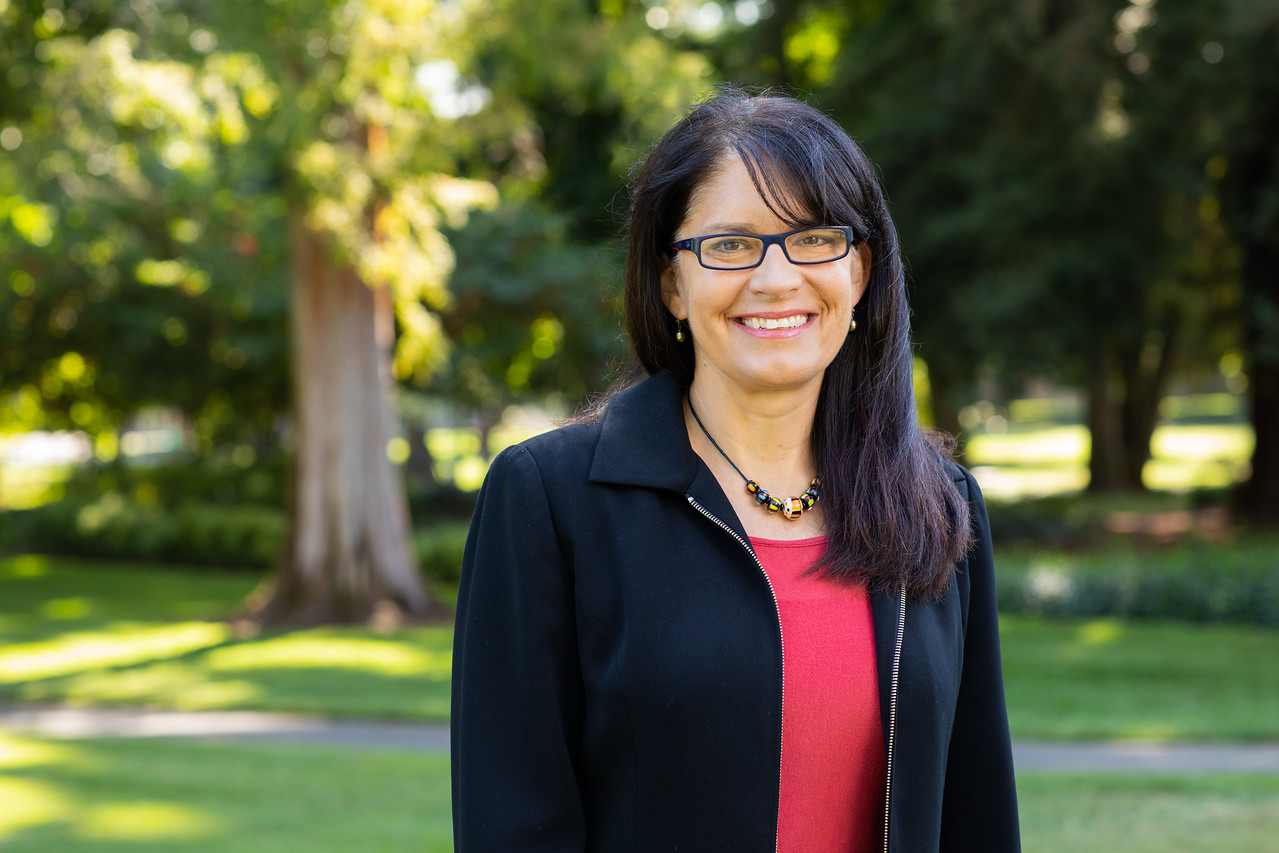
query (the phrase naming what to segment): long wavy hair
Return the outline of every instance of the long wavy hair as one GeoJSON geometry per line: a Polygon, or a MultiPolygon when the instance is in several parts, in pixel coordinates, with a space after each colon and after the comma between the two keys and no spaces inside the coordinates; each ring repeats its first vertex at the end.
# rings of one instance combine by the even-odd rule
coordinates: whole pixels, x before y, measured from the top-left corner
{"type": "MultiPolygon", "coordinates": [[[[877,589],[904,587],[913,598],[938,597],[948,586],[953,568],[972,545],[968,506],[950,475],[950,437],[920,427],[913,387],[913,355],[904,274],[896,230],[871,163],[857,145],[831,117],[793,98],[726,87],[698,105],[654,144],[633,173],[630,188],[629,245],[624,274],[625,327],[643,373],[668,372],[687,388],[695,372],[693,346],[674,340],[675,319],[662,300],[660,280],[673,261],[670,246],[696,191],[729,156],[741,158],[759,195],[778,217],[795,228],[821,224],[848,224],[870,249],[871,267],[865,292],[855,309],[856,332],[849,335],[823,377],[812,435],[829,544],[817,572],[877,589]]],[[[618,381],[594,412],[641,375],[638,368],[618,381]]]]}

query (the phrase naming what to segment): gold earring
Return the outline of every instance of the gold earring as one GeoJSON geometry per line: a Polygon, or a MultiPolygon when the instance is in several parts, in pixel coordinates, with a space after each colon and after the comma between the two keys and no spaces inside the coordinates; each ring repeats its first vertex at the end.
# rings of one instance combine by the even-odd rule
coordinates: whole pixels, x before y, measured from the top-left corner
{"type": "Polygon", "coordinates": [[[686,340],[683,324],[684,324],[684,319],[677,319],[676,324],[676,331],[675,338],[677,342],[682,343],[686,340]]]}
{"type": "Polygon", "coordinates": [[[856,330],[857,324],[854,316],[850,320],[849,331],[852,332],[856,330]]]}

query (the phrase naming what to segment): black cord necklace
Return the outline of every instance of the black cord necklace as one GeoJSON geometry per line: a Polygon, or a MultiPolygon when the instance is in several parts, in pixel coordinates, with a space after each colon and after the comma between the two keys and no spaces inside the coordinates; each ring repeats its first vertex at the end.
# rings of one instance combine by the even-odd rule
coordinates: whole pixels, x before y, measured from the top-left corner
{"type": "Polygon", "coordinates": [[[820,498],[820,478],[815,476],[812,480],[809,487],[802,495],[782,500],[773,497],[756,482],[745,475],[711,436],[693,407],[690,396],[688,401],[689,409],[701,431],[720,454],[745,481],[746,490],[753,495],[757,503],[771,512],[781,512],[788,520],[798,519],[803,512],[811,509],[820,498]]]}

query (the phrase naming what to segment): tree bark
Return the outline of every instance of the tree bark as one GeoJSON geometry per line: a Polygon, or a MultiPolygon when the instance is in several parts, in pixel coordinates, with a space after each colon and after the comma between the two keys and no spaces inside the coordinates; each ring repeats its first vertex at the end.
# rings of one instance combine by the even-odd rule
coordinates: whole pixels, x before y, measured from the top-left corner
{"type": "Polygon", "coordinates": [[[1243,514],[1256,524],[1279,527],[1279,240],[1267,245],[1258,241],[1247,247],[1243,273],[1246,303],[1249,308],[1245,322],[1245,339],[1247,343],[1250,414],[1255,440],[1250,477],[1241,490],[1243,514]]]}
{"type": "Polygon", "coordinates": [[[369,288],[349,266],[335,263],[326,240],[305,225],[302,212],[293,210],[288,221],[292,262],[292,321],[296,447],[291,471],[290,524],[285,553],[273,579],[270,597],[255,613],[263,623],[312,624],[426,617],[432,609],[410,545],[409,515],[401,474],[386,455],[387,443],[393,437],[389,351],[393,336],[392,308],[386,288],[369,288]]]}
{"type": "Polygon", "coordinates": [[[1141,491],[1145,489],[1143,477],[1144,465],[1151,457],[1151,442],[1158,415],[1158,408],[1166,386],[1171,357],[1172,343],[1167,334],[1153,331],[1148,333],[1139,351],[1130,358],[1125,372],[1124,393],[1121,410],[1122,423],[1124,484],[1127,489],[1141,491]]]}
{"type": "Polygon", "coordinates": [[[1089,466],[1090,478],[1088,490],[1095,493],[1119,491],[1125,489],[1122,430],[1117,406],[1113,399],[1112,384],[1114,375],[1111,366],[1114,357],[1102,347],[1091,353],[1088,372],[1087,421],[1091,439],[1089,466]]]}

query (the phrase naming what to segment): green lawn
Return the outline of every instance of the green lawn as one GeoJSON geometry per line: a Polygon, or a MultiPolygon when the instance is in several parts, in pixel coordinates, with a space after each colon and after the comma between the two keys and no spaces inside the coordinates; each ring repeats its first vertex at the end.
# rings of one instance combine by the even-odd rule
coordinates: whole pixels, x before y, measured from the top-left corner
{"type": "MultiPolygon", "coordinates": [[[[282,745],[217,745],[167,741],[94,740],[63,742],[0,733],[0,848],[15,853],[56,850],[60,853],[100,853],[154,851],[168,853],[345,853],[349,851],[450,851],[448,762],[445,756],[282,745]]],[[[1018,779],[1024,849],[1029,853],[1258,853],[1279,837],[1279,777],[1268,775],[1159,777],[1023,774],[1018,779]]]]}
{"type": "Polygon", "coordinates": [[[0,561],[0,699],[141,705],[183,709],[254,709],[339,715],[442,720],[448,718],[452,631],[448,626],[415,627],[382,634],[358,627],[265,632],[255,637],[239,638],[220,617],[231,612],[257,582],[253,574],[164,569],[27,556],[0,561]]]}
{"type": "Polygon", "coordinates": [[[1010,724],[1014,737],[1057,739],[1098,738],[1128,738],[1181,740],[1279,738],[1279,631],[1258,627],[1121,621],[1112,619],[1052,621],[1004,615],[1001,619],[1001,641],[1010,724]]]}
{"type": "Polygon", "coordinates": [[[1024,852],[1031,853],[1255,853],[1274,849],[1279,834],[1279,775],[1163,776],[1023,774],[1017,777],[1024,852]]]}
{"type": "Polygon", "coordinates": [[[158,853],[346,853],[350,851],[451,851],[448,756],[292,746],[236,746],[130,740],[52,741],[0,733],[0,846],[4,851],[158,853]]]}
{"type": "MultiPolygon", "coordinates": [[[[448,718],[452,631],[445,626],[419,627],[379,635],[365,628],[317,628],[239,638],[217,615],[229,612],[254,584],[253,576],[108,565],[36,556],[0,560],[0,699],[153,706],[186,709],[252,709],[439,721],[448,718]]],[[[1279,632],[1256,627],[1086,620],[1051,621],[1006,615],[1001,621],[1010,721],[1015,736],[1042,738],[1147,738],[1180,739],[1279,738],[1279,632]]]]}

